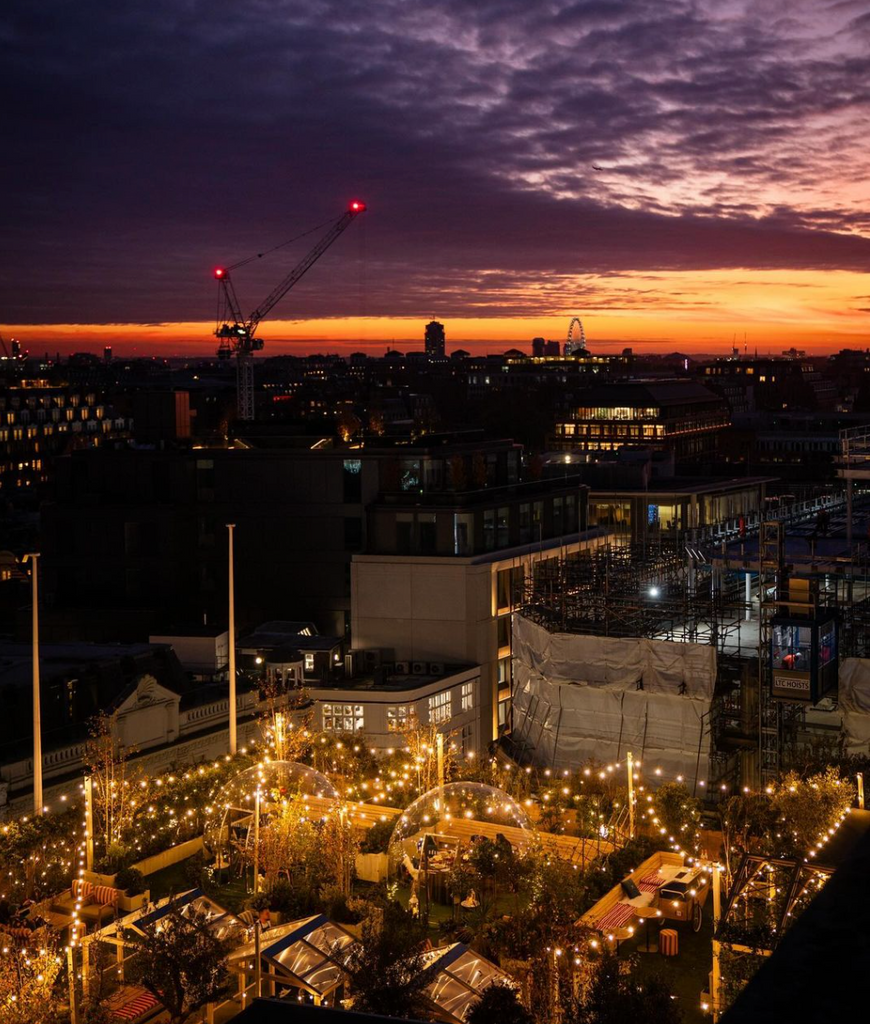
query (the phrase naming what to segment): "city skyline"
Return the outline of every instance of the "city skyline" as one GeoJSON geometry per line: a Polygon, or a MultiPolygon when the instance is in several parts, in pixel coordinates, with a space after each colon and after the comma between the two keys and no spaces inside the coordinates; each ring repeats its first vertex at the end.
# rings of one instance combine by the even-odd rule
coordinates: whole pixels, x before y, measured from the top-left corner
{"type": "MultiPolygon", "coordinates": [[[[5,249],[10,268],[1,285],[4,335],[62,352],[99,344],[110,334],[119,352],[205,355],[213,348],[214,266],[264,249],[336,215],[353,196],[365,199],[371,210],[282,303],[262,329],[268,354],[299,350],[407,347],[433,313],[448,325],[448,348],[527,343],[535,334],[560,339],[562,319],[581,315],[593,349],[635,344],[647,350],[728,351],[733,339],[754,349],[863,347],[869,303],[863,276],[870,261],[866,208],[866,20],[861,3],[649,4],[554,4],[545,11],[504,0],[479,6],[442,2],[426,7],[327,3],[315,13],[295,2],[268,4],[254,12],[221,3],[184,12],[165,2],[106,13],[84,2],[43,25],[20,3],[4,12],[9,58],[2,73],[16,102],[10,113],[5,249]]],[[[269,290],[288,263],[271,261],[239,275],[239,290],[246,308],[269,290]]]]}

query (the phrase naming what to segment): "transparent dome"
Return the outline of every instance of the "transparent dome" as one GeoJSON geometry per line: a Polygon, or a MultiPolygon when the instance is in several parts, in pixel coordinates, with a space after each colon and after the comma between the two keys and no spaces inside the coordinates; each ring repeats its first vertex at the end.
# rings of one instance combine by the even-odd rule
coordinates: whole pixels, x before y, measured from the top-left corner
{"type": "Polygon", "coordinates": [[[391,871],[395,871],[399,863],[418,862],[425,835],[431,836],[433,845],[458,848],[472,844],[480,835],[494,840],[500,833],[515,848],[525,848],[529,839],[521,834],[534,830],[528,815],[516,800],[502,790],[481,783],[469,782],[454,782],[432,789],[413,802],[398,819],[391,838],[389,849],[391,871]]]}
{"type": "Polygon", "coordinates": [[[230,779],[220,791],[209,811],[204,830],[204,842],[207,850],[219,859],[231,859],[231,851],[247,846],[254,826],[258,789],[260,794],[259,805],[259,828],[267,828],[270,817],[293,801],[301,801],[311,807],[311,818],[318,820],[326,816],[340,796],[338,791],[326,776],[311,767],[297,762],[281,761],[269,761],[244,769],[230,779]]]}

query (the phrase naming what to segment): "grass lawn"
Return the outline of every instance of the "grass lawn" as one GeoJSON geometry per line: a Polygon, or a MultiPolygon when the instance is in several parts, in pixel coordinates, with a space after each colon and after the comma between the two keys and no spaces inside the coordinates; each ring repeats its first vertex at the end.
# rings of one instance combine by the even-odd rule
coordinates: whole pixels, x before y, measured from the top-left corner
{"type": "MultiPolygon", "coordinates": [[[[632,957],[637,963],[637,977],[650,977],[657,974],[663,977],[676,997],[683,1012],[685,1024],[700,1024],[711,1019],[700,1010],[700,995],[708,986],[708,977],[712,964],[712,919],[707,906],[701,930],[696,934],[686,924],[676,925],[672,922],[666,922],[664,926],[675,928],[678,934],[679,954],[674,957],[665,957],[658,953],[637,953],[637,946],[645,943],[646,925],[642,927],[634,937],[620,944],[619,957],[632,957]]],[[[650,933],[652,939],[657,933],[657,926],[652,925],[650,933]]]]}

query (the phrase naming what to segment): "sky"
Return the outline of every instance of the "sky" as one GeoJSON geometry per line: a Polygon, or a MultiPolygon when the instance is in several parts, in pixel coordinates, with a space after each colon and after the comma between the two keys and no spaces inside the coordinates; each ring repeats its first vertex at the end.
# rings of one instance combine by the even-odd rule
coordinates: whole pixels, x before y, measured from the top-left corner
{"type": "MultiPolygon", "coordinates": [[[[266,354],[421,347],[423,324],[434,315],[447,326],[448,346],[493,351],[541,336],[563,340],[572,316],[580,315],[592,350],[725,352],[733,345],[774,352],[792,345],[818,352],[870,345],[870,152],[870,0],[209,0],[7,0],[0,8],[0,87],[5,98],[0,217],[0,332],[40,351],[114,348],[119,352],[206,355],[212,351],[217,292],[211,271],[338,218],[352,198],[369,207],[262,324],[266,354]]],[[[254,308],[313,243],[316,232],[233,275],[244,311],[254,308]]]]}

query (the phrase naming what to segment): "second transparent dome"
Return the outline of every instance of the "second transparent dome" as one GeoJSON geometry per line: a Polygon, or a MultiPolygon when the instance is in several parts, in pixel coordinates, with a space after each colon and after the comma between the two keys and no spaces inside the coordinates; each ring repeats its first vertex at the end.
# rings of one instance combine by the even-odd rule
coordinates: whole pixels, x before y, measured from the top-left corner
{"type": "Polygon", "coordinates": [[[524,845],[524,837],[517,836],[517,830],[530,831],[533,826],[527,814],[515,799],[500,789],[476,782],[454,782],[430,790],[412,803],[398,819],[390,840],[390,859],[393,864],[402,860],[406,854],[412,855],[422,836],[444,834],[466,841],[477,832],[490,836],[497,835],[500,829],[512,845],[524,845]],[[482,826],[476,830],[476,823],[482,826]]]}

